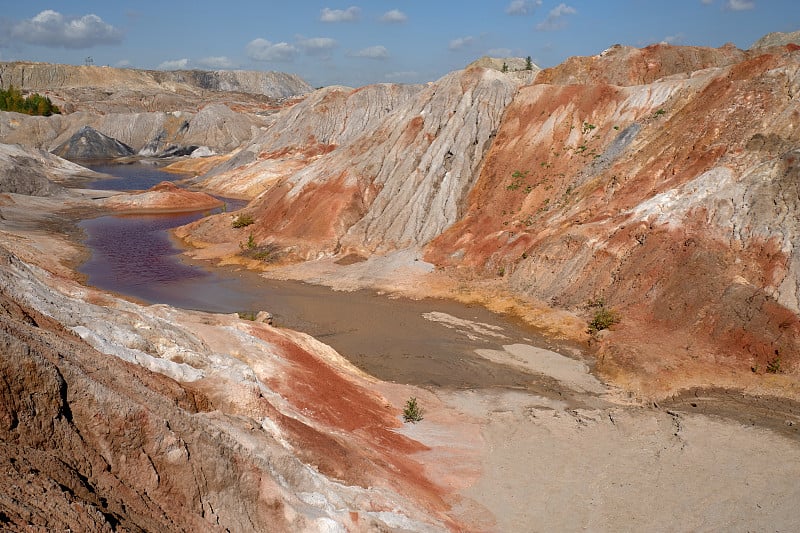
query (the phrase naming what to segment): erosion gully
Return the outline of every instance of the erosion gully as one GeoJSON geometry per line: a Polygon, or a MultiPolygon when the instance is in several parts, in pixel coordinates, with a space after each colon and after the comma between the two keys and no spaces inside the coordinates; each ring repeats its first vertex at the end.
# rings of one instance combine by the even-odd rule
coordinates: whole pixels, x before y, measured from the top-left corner
{"type": "MultiPolygon", "coordinates": [[[[498,387],[552,392],[551,385],[542,381],[542,377],[486,360],[475,353],[478,348],[500,349],[504,345],[522,343],[557,349],[550,342],[522,324],[482,308],[439,299],[416,300],[390,297],[371,291],[344,292],[300,282],[271,280],[245,269],[185,261],[176,242],[171,239],[169,230],[210,214],[206,211],[186,214],[160,214],[104,216],[80,222],[91,257],[78,270],[87,277],[87,284],[147,303],[160,303],[182,308],[219,313],[270,311],[275,325],[305,332],[330,345],[361,369],[383,380],[416,385],[452,388],[475,388],[498,387]],[[425,315],[434,311],[466,321],[461,327],[428,320],[425,315]],[[481,324],[477,331],[469,326],[481,324]]],[[[160,170],[150,163],[91,165],[92,169],[116,177],[89,183],[88,188],[108,190],[143,190],[163,181],[173,181],[181,177],[160,170]]],[[[229,212],[242,207],[244,202],[223,199],[229,212]]]]}

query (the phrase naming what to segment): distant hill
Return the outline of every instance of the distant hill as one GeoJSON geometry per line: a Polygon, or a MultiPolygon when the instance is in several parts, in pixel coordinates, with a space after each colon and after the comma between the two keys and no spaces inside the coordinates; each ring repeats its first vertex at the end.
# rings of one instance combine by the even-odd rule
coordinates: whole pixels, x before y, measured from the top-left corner
{"type": "Polygon", "coordinates": [[[37,91],[89,87],[116,89],[127,88],[168,90],[174,92],[195,92],[199,90],[240,92],[278,98],[297,96],[310,92],[314,89],[296,74],[276,72],[232,70],[203,71],[199,70],[164,71],[125,69],[97,66],[82,66],[29,62],[0,62],[0,87],[6,88],[12,85],[25,91],[37,91]]]}

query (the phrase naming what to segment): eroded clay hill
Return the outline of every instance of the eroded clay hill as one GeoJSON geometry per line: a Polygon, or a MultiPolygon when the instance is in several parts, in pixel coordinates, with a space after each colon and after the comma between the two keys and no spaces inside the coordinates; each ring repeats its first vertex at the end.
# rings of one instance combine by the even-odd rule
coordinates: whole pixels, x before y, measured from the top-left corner
{"type": "MultiPolygon", "coordinates": [[[[221,192],[255,198],[245,210],[256,221],[249,229],[260,242],[280,248],[283,262],[354,254],[367,257],[405,249],[423,250],[425,259],[458,280],[487,280],[515,294],[590,318],[589,301],[615,307],[622,321],[599,346],[600,369],[633,387],[666,392],[684,385],[733,384],[744,374],[762,375],[767,368],[795,375],[800,344],[798,245],[798,104],[800,53],[796,44],[783,44],[743,52],[731,46],[714,49],[657,45],[640,50],[616,46],[594,57],[576,58],[540,72],[535,83],[519,88],[500,72],[478,69],[457,72],[425,87],[371,86],[354,91],[332,87],[279,114],[261,137],[198,182],[221,192]]],[[[200,221],[181,234],[200,245],[242,241],[227,215],[200,221]]]]}
{"type": "MultiPolygon", "coordinates": [[[[205,153],[226,153],[248,143],[270,123],[269,115],[282,107],[285,100],[306,95],[312,88],[296,75],[273,72],[221,71],[182,71],[168,72],[15,62],[0,64],[0,87],[12,85],[26,92],[39,92],[51,98],[65,113],[48,117],[34,117],[16,113],[0,112],[0,142],[30,146],[58,153],[69,158],[82,157],[69,141],[87,126],[131,148],[136,155],[151,156],[189,153],[200,147],[206,147],[205,153]]],[[[101,147],[94,147],[100,158],[112,158],[121,155],[115,150],[102,153],[101,147]]]]}

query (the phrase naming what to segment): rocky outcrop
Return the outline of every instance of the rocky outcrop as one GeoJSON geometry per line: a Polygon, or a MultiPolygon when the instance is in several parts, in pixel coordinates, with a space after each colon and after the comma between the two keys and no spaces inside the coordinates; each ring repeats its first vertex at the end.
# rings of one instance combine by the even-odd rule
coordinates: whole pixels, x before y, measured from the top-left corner
{"type": "Polygon", "coordinates": [[[276,98],[292,97],[310,92],[312,88],[297,75],[277,72],[247,71],[153,71],[92,66],[58,65],[46,63],[18,62],[0,62],[0,87],[6,88],[12,85],[24,91],[45,91],[58,89],[91,87],[118,90],[132,89],[166,92],[191,92],[199,95],[200,91],[217,91],[251,93],[276,98]]]}
{"type": "Polygon", "coordinates": [[[55,155],[72,160],[92,160],[111,159],[133,155],[134,151],[131,147],[115,139],[101,133],[89,126],[84,126],[72,135],[69,140],[56,147],[53,151],[55,155]]]}
{"type": "Polygon", "coordinates": [[[734,64],[743,60],[747,54],[731,45],[718,48],[676,46],[664,44],[656,44],[640,49],[628,46],[615,45],[594,56],[581,56],[571,57],[557,66],[540,71],[535,80],[537,84],[580,85],[609,85],[628,86],[649,84],[666,77],[675,76],[687,77],[692,73],[708,68],[720,67],[734,64]]]}
{"type": "Polygon", "coordinates": [[[65,183],[81,181],[86,178],[99,176],[90,170],[45,152],[32,150],[14,145],[0,144],[0,192],[39,196],[49,196],[66,194],[66,190],[55,182],[65,183]]]}
{"type": "Polygon", "coordinates": [[[761,38],[752,45],[751,50],[757,51],[759,49],[781,46],[794,45],[800,46],[800,31],[786,33],[778,32],[769,33],[761,38]]]}
{"type": "Polygon", "coordinates": [[[516,57],[500,58],[484,56],[469,64],[466,68],[487,68],[503,72],[510,78],[514,80],[520,85],[524,85],[532,83],[541,69],[537,64],[531,62],[531,69],[526,68],[528,67],[526,58],[516,57]]]}

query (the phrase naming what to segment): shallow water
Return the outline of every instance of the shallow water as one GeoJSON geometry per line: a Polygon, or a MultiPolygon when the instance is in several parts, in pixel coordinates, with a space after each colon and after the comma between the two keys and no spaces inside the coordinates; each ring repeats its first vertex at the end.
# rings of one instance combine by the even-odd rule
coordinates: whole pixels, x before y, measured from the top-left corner
{"type": "MultiPolygon", "coordinates": [[[[236,268],[191,264],[183,261],[166,230],[201,218],[205,213],[184,214],[105,216],[79,223],[87,235],[85,243],[91,251],[91,258],[78,269],[86,275],[88,284],[150,303],[162,303],[183,308],[222,313],[270,311],[275,319],[275,324],[308,333],[333,347],[357,366],[381,379],[413,384],[455,387],[499,387],[530,388],[543,385],[535,376],[487,360],[474,353],[477,348],[500,348],[503,344],[526,343],[548,347],[547,342],[530,329],[484,309],[446,300],[389,298],[372,291],[341,292],[299,282],[268,280],[256,273],[236,268]],[[434,312],[494,326],[493,334],[476,334],[466,325],[451,327],[426,319],[425,315],[434,312]]],[[[132,175],[137,173],[134,165],[107,168],[102,171],[127,173],[125,187],[142,188],[132,175]]],[[[146,173],[146,180],[176,178],[149,166],[146,173]]]]}

